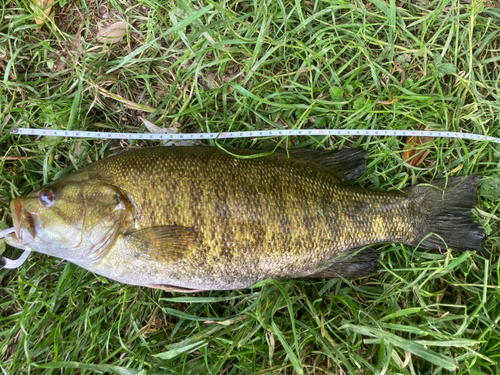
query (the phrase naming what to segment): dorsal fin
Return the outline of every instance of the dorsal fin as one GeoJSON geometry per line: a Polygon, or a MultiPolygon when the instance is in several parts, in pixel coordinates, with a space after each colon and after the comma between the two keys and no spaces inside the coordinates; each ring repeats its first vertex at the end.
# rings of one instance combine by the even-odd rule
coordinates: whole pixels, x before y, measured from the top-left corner
{"type": "Polygon", "coordinates": [[[350,148],[338,151],[324,150],[319,150],[299,149],[289,150],[290,155],[297,160],[315,164],[320,166],[327,170],[341,181],[347,181],[355,179],[362,175],[366,171],[367,152],[362,149],[350,148]]]}

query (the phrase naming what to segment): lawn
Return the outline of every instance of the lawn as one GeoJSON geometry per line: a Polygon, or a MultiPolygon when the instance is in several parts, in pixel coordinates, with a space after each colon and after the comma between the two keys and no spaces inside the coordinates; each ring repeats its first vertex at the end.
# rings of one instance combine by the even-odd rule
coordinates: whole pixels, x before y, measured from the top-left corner
{"type": "MultiPolygon", "coordinates": [[[[56,0],[43,25],[36,25],[33,1],[5,0],[0,6],[0,219],[3,229],[12,225],[9,203],[14,198],[94,161],[122,150],[159,145],[160,142],[18,136],[10,133],[16,127],[122,132],[148,132],[140,116],[161,127],[188,133],[292,129],[319,129],[448,130],[500,137],[500,8],[496,1],[295,0],[214,1],[164,0],[56,0]]],[[[500,145],[490,142],[438,138],[422,144],[404,137],[305,136],[301,137],[217,140],[218,145],[267,150],[277,147],[323,149],[364,148],[369,154],[367,171],[353,183],[370,189],[393,190],[443,177],[476,174],[482,177],[474,217],[487,231],[485,251],[460,253],[429,251],[392,243],[377,245],[381,271],[363,279],[268,281],[248,290],[207,292],[190,295],[122,285],[58,259],[35,254],[18,270],[0,270],[0,370],[2,374],[466,374],[500,374],[500,265],[499,261],[500,145]],[[407,158],[406,148],[428,153],[419,164],[407,158]]],[[[19,252],[8,247],[3,255],[17,257],[19,252]]],[[[200,143],[216,145],[214,140],[200,143]]]]}

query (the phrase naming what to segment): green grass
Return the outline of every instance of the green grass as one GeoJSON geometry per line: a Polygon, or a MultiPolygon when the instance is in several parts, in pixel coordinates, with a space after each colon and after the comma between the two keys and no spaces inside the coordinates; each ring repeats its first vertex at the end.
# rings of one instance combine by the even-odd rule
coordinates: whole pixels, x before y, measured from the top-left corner
{"type": "MultiPolygon", "coordinates": [[[[45,128],[145,132],[140,115],[164,128],[176,126],[182,132],[308,128],[447,130],[500,136],[500,11],[495,2],[446,0],[402,2],[378,0],[363,1],[308,1],[268,0],[211,2],[131,0],[61,1],[54,7],[53,16],[38,33],[28,1],[12,0],[0,4],[0,220],[10,226],[9,200],[86,164],[123,149],[152,146],[158,143],[43,138],[9,135],[14,126],[45,128]],[[129,29],[121,43],[105,46],[96,41],[97,26],[110,19],[127,21],[129,29]]],[[[487,248],[481,253],[441,253],[392,244],[377,246],[381,261],[381,272],[360,280],[316,280],[270,281],[249,290],[200,293],[188,296],[115,283],[57,259],[34,254],[20,270],[0,271],[0,371],[4,374],[376,374],[500,374],[500,279],[498,213],[500,205],[500,145],[438,138],[427,147],[431,152],[420,167],[411,167],[401,158],[406,139],[391,137],[291,137],[279,146],[314,148],[362,147],[370,153],[367,172],[355,183],[373,189],[395,189],[445,176],[476,174],[484,176],[476,216],[488,232],[487,248]]],[[[284,140],[280,138],[220,140],[219,144],[267,150],[284,140]]],[[[5,254],[14,256],[18,251],[8,248],[5,254]]]]}

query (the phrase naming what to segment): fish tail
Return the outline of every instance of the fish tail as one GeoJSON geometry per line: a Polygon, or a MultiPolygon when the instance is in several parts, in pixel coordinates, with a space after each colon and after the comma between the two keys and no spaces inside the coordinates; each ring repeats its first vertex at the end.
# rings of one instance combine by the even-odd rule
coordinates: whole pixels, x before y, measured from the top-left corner
{"type": "Polygon", "coordinates": [[[428,249],[449,249],[461,251],[470,250],[483,250],[486,236],[483,228],[470,218],[471,210],[477,203],[477,184],[480,178],[476,176],[461,176],[437,180],[430,185],[421,185],[408,188],[408,192],[414,199],[421,217],[424,221],[423,225],[417,224],[416,226],[423,229],[418,231],[415,241],[412,245],[428,249]]]}
{"type": "Polygon", "coordinates": [[[407,191],[414,198],[423,220],[423,225],[417,225],[422,228],[416,236],[416,241],[412,245],[428,249],[450,249],[459,251],[472,250],[483,250],[486,236],[484,229],[470,218],[472,208],[477,204],[477,184],[479,180],[479,176],[468,176],[466,177],[452,177],[435,181],[430,185],[411,186],[407,191]]]}

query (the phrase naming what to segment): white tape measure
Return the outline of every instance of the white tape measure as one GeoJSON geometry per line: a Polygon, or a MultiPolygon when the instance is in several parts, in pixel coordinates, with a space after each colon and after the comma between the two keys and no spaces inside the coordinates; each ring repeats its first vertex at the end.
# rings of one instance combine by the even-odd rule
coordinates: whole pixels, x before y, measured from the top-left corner
{"type": "Polygon", "coordinates": [[[314,129],[280,130],[246,131],[211,133],[187,133],[165,134],[141,133],[127,133],[61,130],[24,128],[18,128],[11,131],[12,134],[28,135],[33,136],[50,136],[105,139],[132,139],[155,140],[197,140],[208,139],[241,138],[279,137],[286,136],[326,136],[330,135],[337,136],[411,136],[443,138],[450,138],[467,139],[481,141],[488,141],[496,143],[500,143],[500,138],[469,133],[465,133],[441,131],[422,131],[400,130],[368,130],[356,129],[352,130],[336,129],[314,129]]]}

